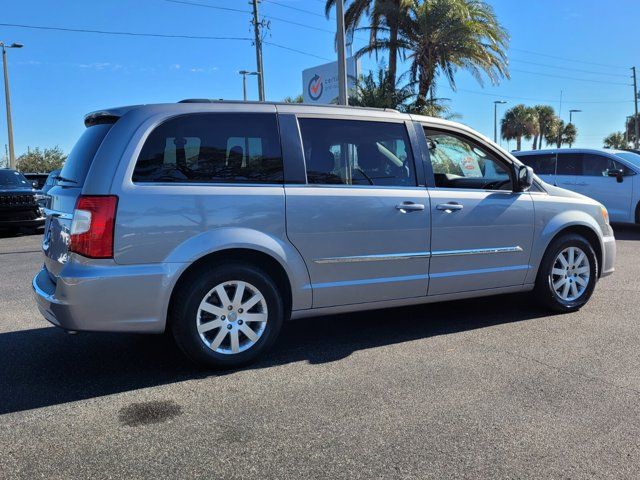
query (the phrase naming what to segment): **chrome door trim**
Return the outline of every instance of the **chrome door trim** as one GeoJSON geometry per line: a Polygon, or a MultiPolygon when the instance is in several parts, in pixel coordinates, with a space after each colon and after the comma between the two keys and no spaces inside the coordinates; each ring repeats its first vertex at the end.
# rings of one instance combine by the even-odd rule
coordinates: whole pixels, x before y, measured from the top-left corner
{"type": "Polygon", "coordinates": [[[423,258],[430,258],[431,252],[423,252],[402,253],[392,254],[385,254],[369,255],[357,256],[337,257],[323,258],[314,260],[314,263],[321,264],[349,263],[366,262],[388,261],[399,260],[403,260],[423,258]]]}
{"type": "Polygon", "coordinates": [[[506,253],[514,253],[523,252],[523,248],[519,246],[512,246],[510,247],[497,247],[493,248],[473,249],[451,250],[445,250],[435,251],[430,254],[434,257],[454,256],[469,255],[491,254],[506,253]]]}
{"type": "Polygon", "coordinates": [[[523,252],[523,248],[519,246],[512,246],[510,247],[501,247],[477,249],[449,250],[442,250],[430,252],[418,252],[390,254],[379,254],[358,256],[336,257],[323,258],[314,260],[314,263],[321,264],[351,263],[401,260],[436,257],[471,255],[496,254],[503,253],[514,253],[523,252]]]}

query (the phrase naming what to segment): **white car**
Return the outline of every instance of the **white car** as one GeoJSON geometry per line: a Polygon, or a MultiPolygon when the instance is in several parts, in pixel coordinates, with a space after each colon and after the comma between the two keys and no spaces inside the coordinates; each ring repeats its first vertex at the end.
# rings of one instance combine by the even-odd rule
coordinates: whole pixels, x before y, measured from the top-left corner
{"type": "Polygon", "coordinates": [[[571,190],[597,200],[607,208],[612,222],[640,224],[640,155],[629,151],[600,149],[550,149],[544,150],[512,152],[523,164],[531,167],[542,180],[552,185],[571,190]]]}

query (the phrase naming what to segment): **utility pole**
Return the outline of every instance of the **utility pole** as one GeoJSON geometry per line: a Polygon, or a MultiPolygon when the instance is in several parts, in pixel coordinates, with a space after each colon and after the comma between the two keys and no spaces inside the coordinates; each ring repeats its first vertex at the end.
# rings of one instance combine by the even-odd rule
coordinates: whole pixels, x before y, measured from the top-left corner
{"type": "Polygon", "coordinates": [[[9,167],[15,170],[16,164],[13,136],[13,130],[11,110],[10,93],[6,48],[22,48],[23,45],[18,43],[14,43],[6,46],[4,42],[0,42],[0,45],[2,49],[3,71],[4,75],[5,99],[6,103],[7,128],[8,132],[9,160],[9,167]]]}
{"type": "Polygon", "coordinates": [[[634,101],[635,112],[634,121],[635,129],[634,148],[638,150],[639,144],[639,136],[640,126],[638,120],[638,94],[637,85],[636,66],[632,67],[633,77],[634,101]]]}
{"type": "Polygon", "coordinates": [[[256,57],[258,77],[259,100],[263,102],[265,101],[264,84],[264,72],[262,56],[262,42],[260,30],[262,24],[259,20],[258,15],[258,4],[259,0],[252,0],[253,12],[253,22],[255,38],[256,57]]]}
{"type": "Polygon", "coordinates": [[[338,103],[340,105],[348,105],[348,89],[347,78],[346,55],[345,35],[344,16],[344,5],[343,0],[336,0],[337,32],[338,73],[339,92],[338,103]]]}

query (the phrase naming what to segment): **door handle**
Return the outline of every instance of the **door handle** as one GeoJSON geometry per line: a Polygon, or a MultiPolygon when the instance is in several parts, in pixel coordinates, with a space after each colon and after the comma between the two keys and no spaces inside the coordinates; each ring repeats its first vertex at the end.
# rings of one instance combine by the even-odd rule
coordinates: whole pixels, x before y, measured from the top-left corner
{"type": "Polygon", "coordinates": [[[576,184],[572,182],[560,182],[561,185],[566,185],[575,186],[576,184]]]}
{"type": "Polygon", "coordinates": [[[422,211],[426,208],[423,204],[419,204],[412,202],[403,202],[402,204],[398,204],[395,208],[400,211],[400,212],[405,213],[412,211],[422,211]]]}
{"type": "Polygon", "coordinates": [[[463,205],[458,203],[453,202],[449,202],[451,203],[439,204],[435,207],[437,208],[435,209],[449,213],[450,213],[454,211],[459,211],[463,209],[463,205]]]}
{"type": "Polygon", "coordinates": [[[573,185],[578,186],[588,186],[588,183],[581,182],[583,183],[576,183],[573,185]]]}

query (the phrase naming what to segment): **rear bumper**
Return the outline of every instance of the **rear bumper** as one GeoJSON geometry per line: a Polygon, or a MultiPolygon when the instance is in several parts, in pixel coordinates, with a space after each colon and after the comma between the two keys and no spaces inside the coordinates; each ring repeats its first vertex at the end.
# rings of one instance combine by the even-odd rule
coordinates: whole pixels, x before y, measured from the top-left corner
{"type": "Polygon", "coordinates": [[[32,282],[35,300],[39,310],[46,320],[59,327],[74,331],[126,332],[137,333],[161,333],[165,330],[167,308],[172,287],[182,264],[163,264],[135,266],[122,266],[112,263],[100,266],[67,263],[54,283],[45,267],[35,276],[32,282]]]}
{"type": "Polygon", "coordinates": [[[603,246],[602,259],[601,278],[612,274],[615,270],[616,248],[615,238],[612,234],[611,236],[603,237],[603,246]]]}
{"type": "Polygon", "coordinates": [[[0,228],[36,228],[44,226],[46,219],[45,217],[40,217],[35,219],[5,220],[0,220],[0,228]]]}

